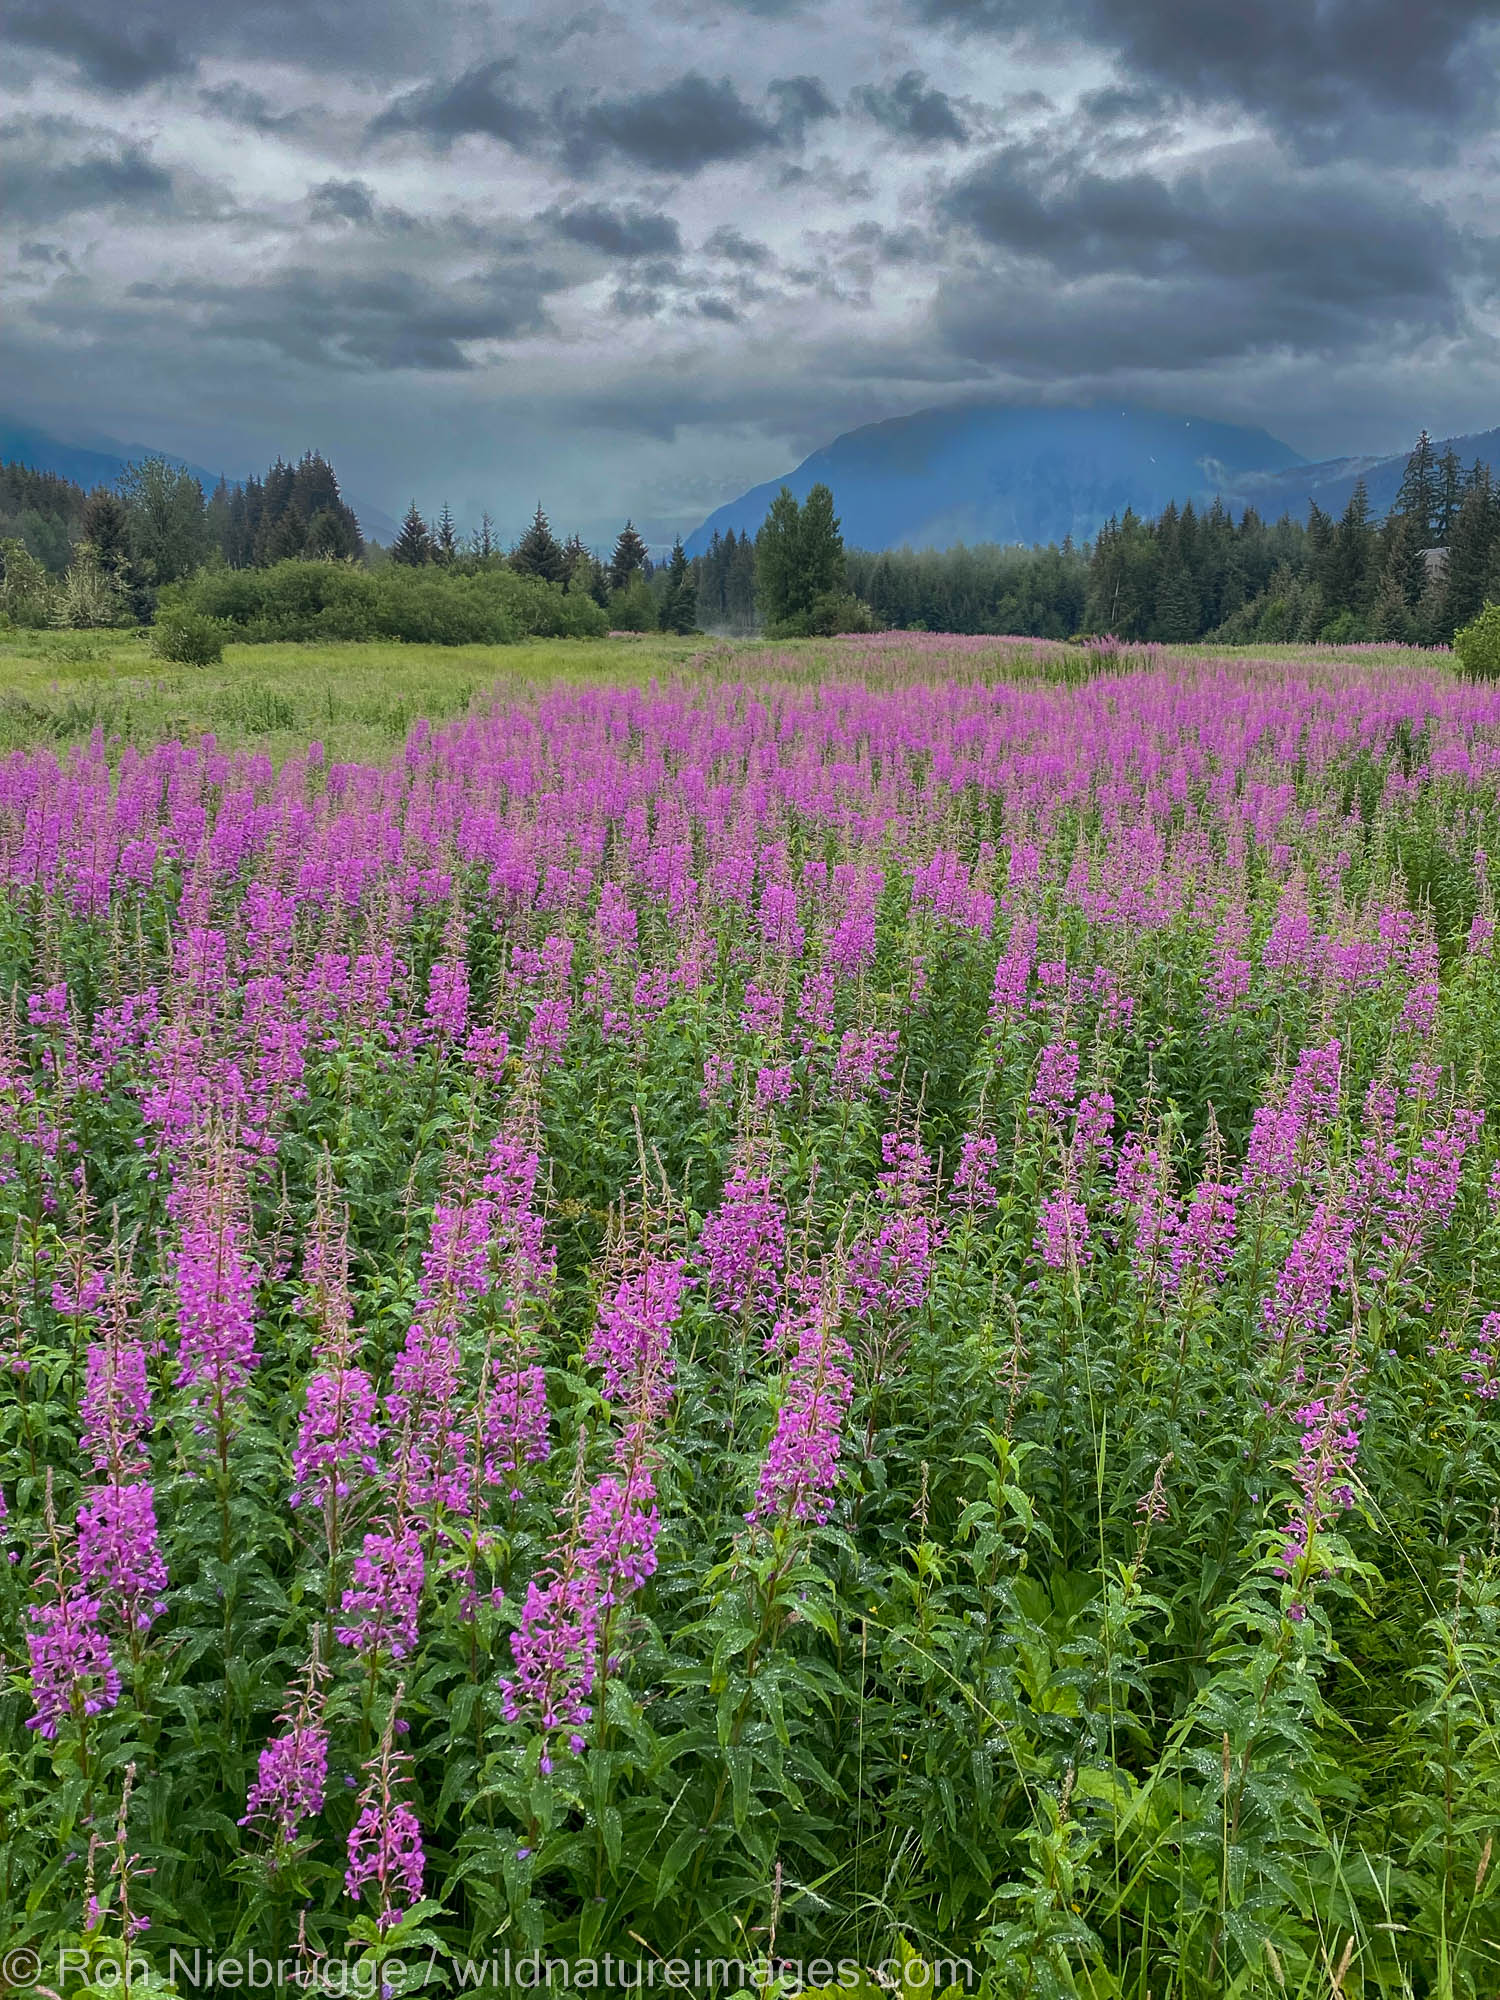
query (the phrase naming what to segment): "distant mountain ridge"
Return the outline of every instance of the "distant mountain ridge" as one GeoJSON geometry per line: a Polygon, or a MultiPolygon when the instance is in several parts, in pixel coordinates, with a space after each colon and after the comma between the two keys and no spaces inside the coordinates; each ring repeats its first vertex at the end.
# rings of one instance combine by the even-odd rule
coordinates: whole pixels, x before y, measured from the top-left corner
{"type": "MultiPolygon", "coordinates": [[[[831,486],[848,546],[875,550],[988,542],[1029,544],[1086,540],[1128,507],[1149,518],[1171,503],[1209,506],[1217,496],[1238,513],[1249,505],[1274,518],[1287,510],[1304,516],[1310,499],[1334,514],[1343,510],[1360,475],[1365,477],[1374,513],[1389,511],[1403,474],[1407,454],[1310,461],[1267,431],[1132,407],[1059,408],[976,404],[928,411],[844,433],[781,479],[759,485],[712,513],[687,541],[689,555],[706,550],[715,532],[755,533],[783,482],[802,500],[819,480],[831,486]]],[[[1500,430],[1452,440],[1466,468],[1476,457],[1500,464],[1500,430]]]]}
{"type": "Polygon", "coordinates": [[[1043,543],[1086,539],[1128,506],[1153,515],[1172,500],[1209,503],[1215,493],[1250,474],[1287,471],[1305,463],[1298,452],[1263,430],[1133,408],[1061,408],[974,404],[918,413],[846,433],[802,462],[785,480],[768,481],[715,511],[688,540],[689,554],[705,549],[715,531],[755,532],[782,482],[800,499],[820,480],[832,487],[847,544],[865,548],[946,547],[958,542],[1043,543]]]}
{"type": "MultiPolygon", "coordinates": [[[[18,463],[74,481],[87,490],[99,485],[113,486],[128,464],[149,456],[159,456],[196,476],[207,495],[212,493],[222,475],[232,487],[242,483],[241,478],[215,472],[153,447],[100,439],[87,446],[70,443],[13,417],[0,413],[0,461],[18,463]]],[[[349,497],[348,502],[358,518],[363,532],[385,542],[393,540],[398,524],[385,512],[349,497]]]]}

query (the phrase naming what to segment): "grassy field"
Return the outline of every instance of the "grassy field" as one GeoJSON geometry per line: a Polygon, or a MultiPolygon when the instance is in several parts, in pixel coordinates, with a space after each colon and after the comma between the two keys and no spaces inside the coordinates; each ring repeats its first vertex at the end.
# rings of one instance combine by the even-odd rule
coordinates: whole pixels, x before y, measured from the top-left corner
{"type": "MultiPolygon", "coordinates": [[[[840,667],[876,678],[1074,679],[1089,672],[1087,649],[1055,642],[886,634],[874,638],[777,643],[653,634],[594,640],[538,640],[511,647],[343,643],[230,644],[221,663],[208,669],[174,665],[155,658],[145,632],[0,630],[0,751],[81,744],[99,729],[112,750],[212,732],[224,748],[261,750],[278,763],[317,739],[333,761],[383,761],[420,716],[436,724],[486,704],[492,695],[562,680],[641,680],[677,670],[818,679],[840,667]]],[[[1370,656],[1373,649],[1295,646],[1215,648],[1140,648],[1135,658],[1256,658],[1278,663],[1370,656]]],[[[1383,661],[1428,675],[1447,666],[1444,654],[1379,648],[1383,661]]]]}
{"type": "Polygon", "coordinates": [[[221,664],[205,669],[173,665],[154,658],[144,633],[19,631],[0,635],[0,750],[85,742],[95,729],[120,743],[145,744],[212,731],[226,748],[260,748],[279,761],[316,738],[334,760],[384,760],[419,715],[435,722],[460,714],[495,689],[565,679],[642,677],[680,666],[713,643],[652,635],[629,639],[537,641],[514,647],[446,647],[389,643],[229,645],[221,664]]]}

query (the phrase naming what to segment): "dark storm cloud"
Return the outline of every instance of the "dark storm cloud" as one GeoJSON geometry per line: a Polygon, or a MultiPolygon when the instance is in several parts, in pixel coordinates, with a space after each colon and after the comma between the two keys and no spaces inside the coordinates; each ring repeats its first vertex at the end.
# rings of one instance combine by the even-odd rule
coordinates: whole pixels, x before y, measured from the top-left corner
{"type": "Polygon", "coordinates": [[[764,243],[747,237],[733,225],[721,225],[705,241],[702,247],[705,255],[743,266],[762,267],[771,261],[771,253],[764,243]]]}
{"type": "Polygon", "coordinates": [[[942,91],[929,85],[924,73],[912,69],[886,87],[860,86],[852,93],[851,104],[858,113],[875,122],[892,135],[922,146],[967,142],[969,135],[950,98],[942,91]]]}
{"type": "Polygon", "coordinates": [[[345,221],[353,223],[366,223],[375,220],[376,210],[374,191],[368,183],[358,180],[343,180],[331,179],[308,189],[309,214],[315,221],[345,221]]]}
{"type": "Polygon", "coordinates": [[[4,188],[4,215],[10,222],[44,223],[77,214],[109,209],[165,212],[176,206],[177,190],[173,175],[153,160],[144,147],[65,118],[15,118],[0,126],[0,181],[4,188]]]}
{"type": "Polygon", "coordinates": [[[777,124],[746,102],[727,77],[713,81],[692,71],[662,87],[625,96],[604,97],[564,108],[568,157],[577,170],[585,170],[609,150],[642,167],[661,173],[691,174],[708,165],[741,158],[776,145],[781,137],[777,124]]]}
{"type": "Polygon", "coordinates": [[[47,5],[10,11],[6,19],[6,36],[15,43],[70,63],[93,87],[110,94],[129,94],[153,83],[188,72],[193,66],[192,59],[171,30],[136,21],[123,25],[120,10],[95,11],[47,5]]]}
{"type": "Polygon", "coordinates": [[[1043,12],[1030,0],[909,0],[917,19],[967,32],[1038,38],[1080,38],[1117,53],[1134,78],[1146,78],[1197,98],[1243,105],[1310,152],[1335,144],[1389,147],[1398,133],[1414,152],[1440,151],[1452,126],[1484,122],[1493,116],[1494,59],[1476,46],[1495,24],[1494,0],[1320,0],[1263,0],[1257,5],[1202,5],[1199,0],[1061,0],[1043,12]]]}
{"type": "Polygon", "coordinates": [[[633,206],[617,208],[591,202],[565,211],[552,211],[546,219],[560,236],[611,257],[627,259],[675,254],[682,248],[679,226],[670,215],[633,206]]]}
{"type": "Polygon", "coordinates": [[[810,127],[837,117],[837,108],[819,80],[810,76],[798,75],[775,80],[769,85],[768,94],[778,106],[778,133],[797,145],[802,144],[810,127]]]}
{"type": "Polygon", "coordinates": [[[264,94],[237,82],[202,88],[197,92],[197,100],[202,109],[211,116],[267,134],[293,134],[303,128],[308,114],[303,110],[276,111],[264,94]]]}
{"type": "Polygon", "coordinates": [[[1172,178],[1145,171],[1110,177],[1040,161],[1032,149],[1014,146],[991,155],[953,185],[944,200],[945,211],[988,245],[1041,260],[1066,277],[1115,272],[1173,280],[1186,276],[1239,289],[1248,284],[1287,288],[1289,301],[1310,296],[1369,311],[1447,299],[1465,249],[1440,212],[1404,189],[1344,171],[1289,173],[1231,157],[1172,178]]]}
{"type": "Polygon", "coordinates": [[[141,305],[162,302],[184,312],[197,332],[231,342],[260,344],[306,365],[381,371],[462,372],[474,366],[467,344],[511,340],[540,331],[546,324],[545,297],[557,281],[529,267],[504,268],[444,285],[405,269],[340,274],[293,265],[251,285],[229,285],[182,280],[166,285],[143,283],[131,287],[129,296],[141,305]]]}
{"type": "Polygon", "coordinates": [[[518,95],[511,80],[517,67],[511,59],[496,59],[476,65],[452,81],[437,80],[401,95],[369,127],[372,138],[405,132],[419,136],[442,148],[463,136],[478,135],[494,138],[524,152],[540,136],[544,122],[537,110],[518,95]]]}
{"type": "Polygon", "coordinates": [[[1413,344],[1435,333],[1454,333],[1462,323],[1460,282],[1475,253],[1437,211],[1399,184],[1337,171],[1288,173],[1231,159],[1169,179],[1143,171],[1110,180],[1093,173],[1050,175],[1023,148],[993,154],[951,189],[944,206],[996,260],[986,268],[959,270],[941,288],[935,319],[949,348],[970,358],[1035,376],[1110,375],[1150,367],[1167,373],[1266,352],[1325,361],[1413,344]]]}
{"type": "Polygon", "coordinates": [[[732,303],[722,297],[706,295],[696,299],[696,310],[700,317],[725,323],[737,323],[739,315],[732,303]]]}

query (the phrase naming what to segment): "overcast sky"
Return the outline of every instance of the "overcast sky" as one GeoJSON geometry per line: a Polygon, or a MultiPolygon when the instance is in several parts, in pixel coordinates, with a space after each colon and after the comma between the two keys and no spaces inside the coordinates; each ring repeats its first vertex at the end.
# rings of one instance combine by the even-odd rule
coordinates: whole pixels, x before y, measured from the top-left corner
{"type": "Polygon", "coordinates": [[[854,424],[965,398],[1125,401],[1263,425],[1309,455],[1404,448],[1423,422],[1440,434],[1498,425],[1496,0],[1047,0],[752,0],[506,8],[478,0],[6,0],[0,191],[6,308],[0,319],[0,408],[77,440],[142,440],[236,475],[315,444],[332,457],[346,488],[396,514],[410,495],[470,522],[487,505],[510,536],[541,495],[558,527],[600,536],[628,512],[662,538],[854,424]]]}

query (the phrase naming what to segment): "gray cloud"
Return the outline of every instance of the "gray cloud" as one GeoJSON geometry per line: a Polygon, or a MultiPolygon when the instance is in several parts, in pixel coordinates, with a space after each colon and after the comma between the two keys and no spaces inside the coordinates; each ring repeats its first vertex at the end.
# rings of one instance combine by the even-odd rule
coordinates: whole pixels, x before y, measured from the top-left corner
{"type": "Polygon", "coordinates": [[[369,128],[371,137],[412,132],[443,148],[462,136],[479,135],[496,139],[524,151],[542,132],[544,121],[534,107],[521,100],[509,83],[517,65],[510,59],[494,59],[475,66],[450,82],[434,81],[402,95],[376,117],[369,128]]]}
{"type": "Polygon", "coordinates": [[[966,143],[969,135],[950,98],[942,91],[929,85],[924,73],[911,69],[888,86],[860,85],[851,95],[853,109],[894,135],[922,146],[966,143]]]}
{"type": "Polygon", "coordinates": [[[308,194],[309,213],[315,221],[345,221],[355,223],[366,223],[375,220],[376,210],[374,191],[365,181],[331,179],[310,188],[308,194]]]}
{"type": "Polygon", "coordinates": [[[682,248],[679,224],[666,213],[645,210],[637,206],[611,207],[601,203],[588,203],[566,211],[553,211],[547,218],[560,236],[611,257],[626,259],[675,254],[682,248]]]}
{"type": "Polygon", "coordinates": [[[48,117],[20,117],[0,125],[0,174],[5,188],[4,213],[11,222],[54,222],[75,214],[114,209],[166,212],[177,203],[175,177],[138,144],[68,119],[48,117]]]}
{"type": "Polygon", "coordinates": [[[971,34],[1082,39],[1118,54],[1128,73],[1200,99],[1238,104],[1266,120],[1306,153],[1325,151],[1335,145],[1388,148],[1397,138],[1416,153],[1440,152],[1455,126],[1487,123],[1494,114],[1494,47],[1480,47],[1496,25],[1492,0],[1333,0],[1261,0],[1254,6],[1205,6],[1190,0],[1061,0],[1042,14],[1031,0],[909,0],[916,18],[971,34]]]}
{"type": "Polygon", "coordinates": [[[406,268],[335,274],[305,266],[290,266],[254,284],[238,286],[183,280],[164,285],[146,281],[130,287],[129,298],[144,305],[161,301],[186,311],[198,332],[227,341],[264,346],[306,365],[381,371],[463,372],[475,365],[467,349],[472,343],[508,341],[540,331],[546,324],[545,298],[558,282],[547,273],[523,265],[499,268],[452,283],[438,284],[406,268]]]}
{"type": "Polygon", "coordinates": [[[951,187],[944,208],[988,244],[1040,260],[1068,277],[1117,272],[1176,281],[1186,276],[1241,291],[1248,285],[1286,287],[1290,297],[1316,297],[1366,311],[1438,305],[1448,298],[1464,249],[1440,212],[1409,193],[1342,170],[1294,173],[1234,156],[1172,178],[1143,170],[1113,178],[1038,160],[1033,150],[1017,146],[993,153],[951,187]]]}
{"type": "Polygon", "coordinates": [[[762,267],[771,261],[771,253],[764,243],[747,237],[736,227],[726,224],[715,229],[702,246],[705,255],[743,266],[762,267]]]}
{"type": "Polygon", "coordinates": [[[114,8],[101,15],[85,9],[49,5],[10,11],[6,23],[6,36],[17,44],[71,63],[91,85],[108,94],[126,94],[161,80],[190,72],[194,63],[172,31],[137,20],[122,28],[120,12],[114,8]]]}
{"type": "Polygon", "coordinates": [[[738,159],[778,144],[778,126],[745,102],[727,77],[712,81],[693,71],[665,86],[624,97],[601,98],[565,107],[568,157],[576,169],[586,170],[604,153],[610,150],[649,170],[671,174],[691,174],[708,165],[738,159]]]}

